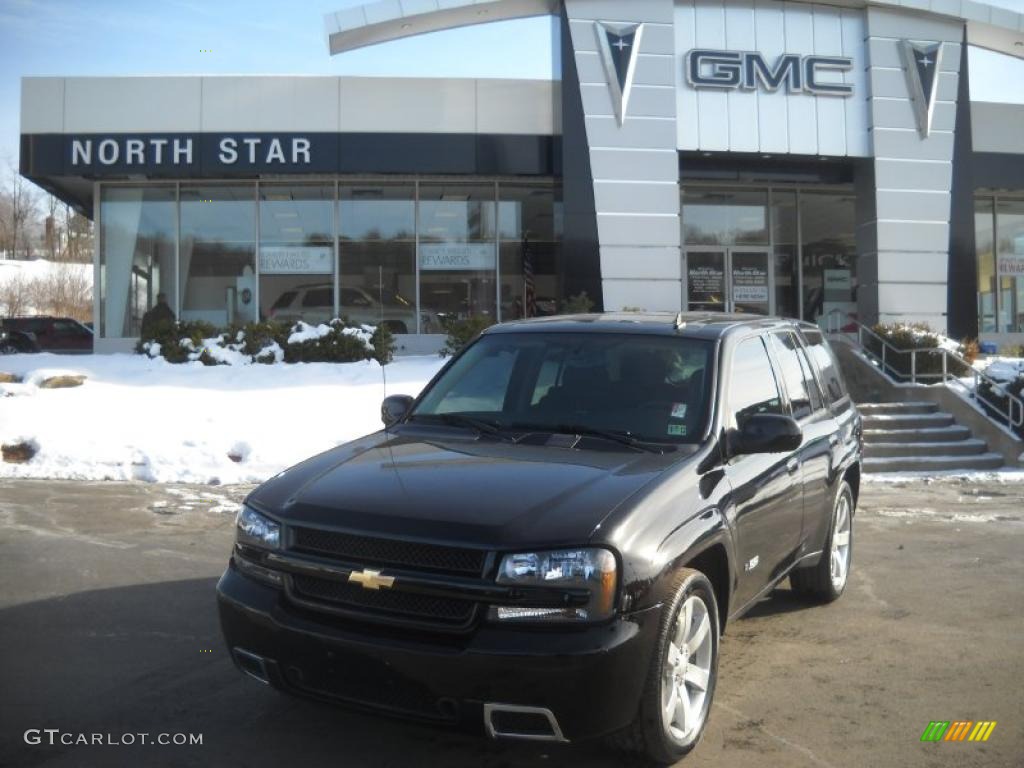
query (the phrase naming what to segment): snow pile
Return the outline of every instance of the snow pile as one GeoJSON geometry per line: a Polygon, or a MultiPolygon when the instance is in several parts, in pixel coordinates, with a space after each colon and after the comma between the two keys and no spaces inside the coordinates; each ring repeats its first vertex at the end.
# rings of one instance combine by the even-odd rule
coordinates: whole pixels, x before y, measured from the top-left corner
{"type": "MultiPolygon", "coordinates": [[[[23,384],[0,384],[0,444],[25,442],[38,447],[38,453],[27,464],[0,463],[0,477],[139,480],[163,482],[229,483],[258,482],[314,454],[381,428],[379,410],[384,394],[381,365],[372,360],[353,363],[303,363],[284,365],[205,366],[198,362],[175,364],[141,355],[88,355],[71,358],[48,354],[19,354],[0,358],[0,370],[22,376],[23,384]],[[42,390],[37,384],[56,373],[87,376],[84,385],[72,389],[42,390]]],[[[387,366],[387,393],[416,395],[445,361],[435,355],[401,358],[387,366]]]]}
{"type": "MultiPolygon", "coordinates": [[[[335,325],[340,321],[332,321],[333,324],[321,324],[313,326],[302,321],[298,321],[289,337],[287,342],[289,345],[298,344],[309,341],[315,341],[330,335],[335,331],[335,325]]],[[[376,327],[365,325],[357,327],[341,327],[341,333],[358,339],[372,351],[374,348],[371,342],[376,327]]]]}

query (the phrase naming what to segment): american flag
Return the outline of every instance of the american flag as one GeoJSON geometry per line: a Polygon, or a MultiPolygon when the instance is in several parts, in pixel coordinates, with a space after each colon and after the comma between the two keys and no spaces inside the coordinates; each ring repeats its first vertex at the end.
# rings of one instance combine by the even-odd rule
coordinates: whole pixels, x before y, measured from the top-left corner
{"type": "Polygon", "coordinates": [[[537,315],[536,308],[535,281],[534,277],[533,258],[528,239],[524,236],[521,247],[522,259],[523,285],[523,307],[524,317],[533,317],[537,315]]]}

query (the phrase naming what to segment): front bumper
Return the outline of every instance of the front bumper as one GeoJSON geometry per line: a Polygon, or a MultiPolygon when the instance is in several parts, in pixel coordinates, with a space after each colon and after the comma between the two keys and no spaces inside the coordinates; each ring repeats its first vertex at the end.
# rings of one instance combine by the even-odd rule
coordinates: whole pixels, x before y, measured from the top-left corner
{"type": "Polygon", "coordinates": [[[604,735],[629,724],[636,715],[661,612],[658,608],[637,612],[600,626],[554,629],[481,625],[465,636],[443,637],[415,630],[403,631],[350,622],[337,622],[290,605],[281,590],[263,585],[239,573],[232,563],[220,579],[217,590],[221,627],[230,652],[239,649],[266,659],[266,676],[273,685],[297,694],[423,720],[483,729],[485,703],[548,709],[555,717],[566,740],[573,741],[604,735]]]}

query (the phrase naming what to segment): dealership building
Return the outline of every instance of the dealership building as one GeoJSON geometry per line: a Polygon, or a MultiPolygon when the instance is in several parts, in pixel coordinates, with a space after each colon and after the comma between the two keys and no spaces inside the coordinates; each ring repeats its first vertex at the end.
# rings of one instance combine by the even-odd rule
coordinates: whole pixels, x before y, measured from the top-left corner
{"type": "Polygon", "coordinates": [[[146,311],[164,294],[177,318],[224,325],[272,318],[321,321],[341,314],[359,322],[387,323],[407,353],[437,349],[446,318],[482,315],[498,320],[554,313],[584,292],[597,309],[714,310],[785,315],[825,323],[922,321],[955,336],[1024,343],[1024,14],[984,0],[550,0],[383,0],[328,15],[326,56],[436,30],[531,16],[551,18],[552,80],[389,78],[318,76],[30,77],[22,80],[20,169],[22,174],[94,219],[98,235],[95,259],[97,351],[131,349],[146,311]]]}

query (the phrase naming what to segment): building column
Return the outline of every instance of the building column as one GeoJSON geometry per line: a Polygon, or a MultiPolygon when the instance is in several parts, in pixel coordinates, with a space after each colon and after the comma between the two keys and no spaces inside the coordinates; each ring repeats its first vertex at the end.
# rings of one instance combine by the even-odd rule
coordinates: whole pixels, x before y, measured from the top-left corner
{"type": "MultiPolygon", "coordinates": [[[[681,308],[680,203],[676,119],[676,91],[674,9],[673,0],[635,0],[628,3],[609,4],[600,0],[565,0],[566,19],[569,28],[572,58],[577,73],[592,184],[604,309],[611,311],[629,307],[677,311],[681,308]],[[635,66],[635,74],[624,117],[620,126],[595,27],[597,21],[626,24],[643,23],[635,66]]],[[[566,156],[572,150],[570,144],[577,140],[563,123],[566,156]]],[[[563,68],[563,88],[575,87],[563,68]]],[[[567,215],[570,180],[565,179],[567,215]]]]}
{"type": "Polygon", "coordinates": [[[859,218],[859,306],[865,322],[925,322],[936,330],[946,332],[951,194],[962,23],[911,12],[867,7],[869,78],[871,90],[871,133],[874,161],[874,211],[865,205],[859,218]],[[943,42],[931,130],[927,138],[920,134],[899,44],[904,38],[918,43],[943,42]]]}

